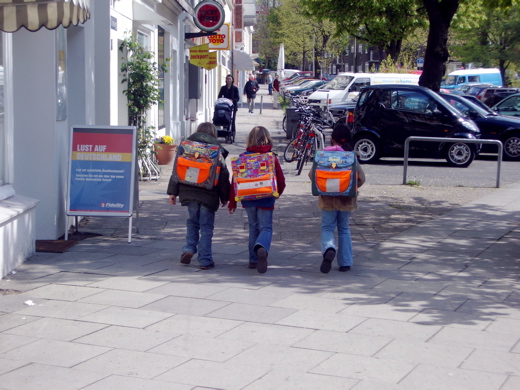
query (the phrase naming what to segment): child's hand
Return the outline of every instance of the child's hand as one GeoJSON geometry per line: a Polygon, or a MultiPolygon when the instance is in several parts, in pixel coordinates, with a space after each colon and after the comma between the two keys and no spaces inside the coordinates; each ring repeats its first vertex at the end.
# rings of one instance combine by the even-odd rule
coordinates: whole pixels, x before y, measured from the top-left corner
{"type": "Polygon", "coordinates": [[[170,195],[168,201],[170,204],[175,205],[176,203],[176,196],[172,195],[170,195]]]}
{"type": "Polygon", "coordinates": [[[221,207],[225,207],[228,203],[228,201],[224,201],[226,202],[221,202],[221,207]]]}
{"type": "Polygon", "coordinates": [[[235,210],[236,212],[236,207],[228,207],[229,214],[234,214],[235,210]]]}

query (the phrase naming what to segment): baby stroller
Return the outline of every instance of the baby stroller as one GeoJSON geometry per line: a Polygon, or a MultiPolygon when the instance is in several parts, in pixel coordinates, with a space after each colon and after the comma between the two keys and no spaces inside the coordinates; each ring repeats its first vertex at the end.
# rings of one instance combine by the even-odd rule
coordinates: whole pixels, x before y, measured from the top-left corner
{"type": "Polygon", "coordinates": [[[217,129],[218,137],[226,137],[226,143],[233,143],[235,139],[235,134],[236,132],[233,125],[233,115],[234,117],[233,103],[230,99],[224,98],[220,98],[216,100],[213,119],[213,123],[217,129]]]}

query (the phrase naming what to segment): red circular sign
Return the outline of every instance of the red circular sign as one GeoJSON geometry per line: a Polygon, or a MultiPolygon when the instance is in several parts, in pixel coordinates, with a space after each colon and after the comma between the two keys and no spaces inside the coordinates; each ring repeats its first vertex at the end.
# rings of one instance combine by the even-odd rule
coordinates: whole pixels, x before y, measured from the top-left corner
{"type": "Polygon", "coordinates": [[[195,16],[194,21],[197,27],[204,31],[212,32],[217,30],[223,25],[225,16],[223,8],[221,4],[215,1],[207,0],[198,4],[195,9],[195,16]]]}

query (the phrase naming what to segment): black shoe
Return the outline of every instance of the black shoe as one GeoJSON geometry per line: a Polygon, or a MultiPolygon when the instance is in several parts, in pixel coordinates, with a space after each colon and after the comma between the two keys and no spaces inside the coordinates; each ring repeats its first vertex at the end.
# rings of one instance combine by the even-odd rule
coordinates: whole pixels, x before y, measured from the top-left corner
{"type": "Polygon", "coordinates": [[[188,251],[188,252],[183,253],[181,256],[180,263],[185,264],[187,264],[186,265],[191,263],[191,260],[194,255],[194,253],[188,251]]]}
{"type": "Polygon", "coordinates": [[[259,247],[256,252],[258,258],[257,269],[258,273],[264,273],[266,272],[268,267],[267,258],[267,252],[265,248],[261,247],[259,247]]]}
{"type": "Polygon", "coordinates": [[[198,267],[202,270],[209,270],[214,268],[215,267],[215,263],[212,263],[208,265],[202,265],[198,267]]]}
{"type": "Polygon", "coordinates": [[[320,267],[320,271],[323,273],[329,273],[331,269],[331,265],[335,257],[336,251],[332,248],[328,248],[323,256],[323,260],[320,267]]]}
{"type": "Polygon", "coordinates": [[[249,262],[248,268],[251,269],[257,269],[257,263],[251,262],[249,262]]]}
{"type": "Polygon", "coordinates": [[[339,269],[340,272],[346,272],[350,270],[352,268],[349,266],[340,266],[339,269]]]}

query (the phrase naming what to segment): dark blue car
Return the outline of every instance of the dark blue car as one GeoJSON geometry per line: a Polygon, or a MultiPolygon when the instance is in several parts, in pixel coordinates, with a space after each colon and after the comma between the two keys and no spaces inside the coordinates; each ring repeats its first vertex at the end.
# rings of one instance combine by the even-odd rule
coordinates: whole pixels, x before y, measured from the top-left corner
{"type": "MultiPolygon", "coordinates": [[[[464,116],[473,120],[479,128],[482,139],[487,139],[500,140],[503,144],[503,159],[520,161],[520,119],[506,116],[500,115],[489,109],[484,109],[461,96],[449,94],[440,94],[444,99],[463,114],[464,116]]],[[[498,148],[494,145],[482,144],[482,153],[496,153],[498,148]]]]}

